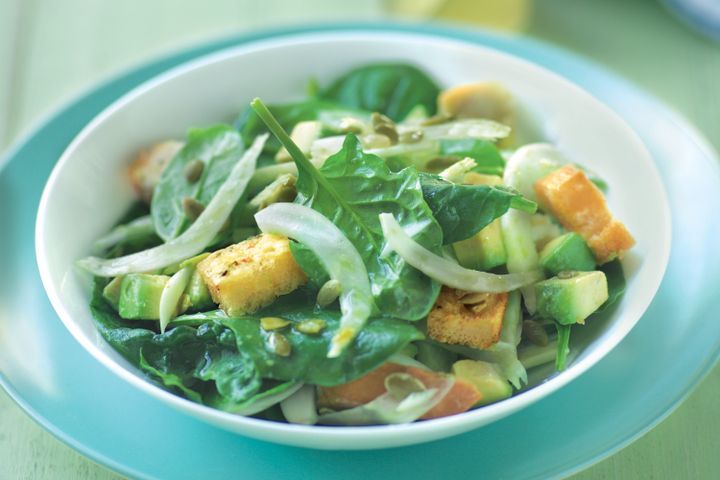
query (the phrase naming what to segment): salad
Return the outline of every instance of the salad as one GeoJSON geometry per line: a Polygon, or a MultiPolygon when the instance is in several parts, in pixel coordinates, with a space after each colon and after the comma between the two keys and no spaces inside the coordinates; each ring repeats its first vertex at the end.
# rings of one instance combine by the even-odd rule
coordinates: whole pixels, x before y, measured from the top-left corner
{"type": "Polygon", "coordinates": [[[305,100],[268,106],[256,98],[233,123],[191,129],[184,140],[166,140],[141,152],[128,168],[128,179],[137,194],[137,202],[112,230],[95,242],[92,255],[76,262],[95,277],[90,308],[99,331],[107,342],[156,384],[191,401],[236,414],[301,424],[364,425],[404,423],[456,414],[504,399],[528,387],[528,370],[553,363],[559,372],[568,365],[570,333],[617,301],[626,286],[619,258],[635,243],[629,231],[607,210],[604,182],[547,143],[521,144],[512,95],[499,83],[479,82],[441,90],[427,74],[409,64],[372,64],[353,69],[324,87],[311,80],[305,100]]]}

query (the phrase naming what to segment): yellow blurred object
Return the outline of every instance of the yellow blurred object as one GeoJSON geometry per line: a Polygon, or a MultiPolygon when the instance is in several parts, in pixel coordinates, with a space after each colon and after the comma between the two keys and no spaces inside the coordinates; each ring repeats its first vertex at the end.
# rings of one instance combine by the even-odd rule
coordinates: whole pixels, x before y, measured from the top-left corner
{"type": "Polygon", "coordinates": [[[522,31],[527,27],[531,12],[531,0],[385,0],[387,12],[397,16],[414,19],[426,19],[430,17],[446,21],[469,23],[499,29],[515,31],[522,31]]]}

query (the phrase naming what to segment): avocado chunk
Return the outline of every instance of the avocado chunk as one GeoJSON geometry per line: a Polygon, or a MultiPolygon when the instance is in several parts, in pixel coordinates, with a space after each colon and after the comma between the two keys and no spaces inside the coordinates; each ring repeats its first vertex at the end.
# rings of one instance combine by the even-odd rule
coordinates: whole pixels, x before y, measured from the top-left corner
{"type": "Polygon", "coordinates": [[[123,280],[123,276],[118,276],[112,280],[104,287],[103,292],[103,296],[108,302],[111,305],[117,310],[120,297],[122,280],[123,280]]]}
{"type": "Polygon", "coordinates": [[[492,403],[508,398],[512,395],[512,387],[508,382],[499,372],[493,364],[487,362],[474,360],[461,360],[454,363],[452,368],[452,372],[457,378],[473,385],[481,395],[482,399],[475,405],[484,405],[492,403]]]}
{"type": "Polygon", "coordinates": [[[189,308],[196,310],[202,310],[214,307],[214,302],[213,302],[209,291],[204,281],[196,269],[193,272],[185,292],[189,302],[189,308]]]}
{"type": "MultiPolygon", "coordinates": [[[[507,262],[507,254],[503,240],[500,220],[496,219],[476,234],[469,238],[453,244],[453,248],[460,265],[466,268],[485,271],[502,265],[507,262]]],[[[473,185],[502,185],[502,178],[495,175],[485,175],[472,172],[465,175],[463,183],[473,185]]]]}
{"type": "Polygon", "coordinates": [[[459,263],[462,267],[478,270],[490,270],[507,262],[507,255],[503,241],[501,228],[498,218],[480,231],[468,239],[453,243],[453,248],[459,263]]]}
{"type": "Polygon", "coordinates": [[[123,277],[120,290],[120,295],[118,305],[118,310],[121,317],[127,319],[158,320],[160,303],[162,292],[170,277],[165,275],[137,274],[128,274],[123,277]]]}
{"type": "Polygon", "coordinates": [[[580,235],[574,232],[569,232],[550,241],[541,251],[539,261],[544,270],[552,275],[556,275],[560,272],[565,271],[594,271],[596,266],[594,255],[580,235]]]}
{"type": "Polygon", "coordinates": [[[599,308],[608,298],[607,278],[602,271],[593,271],[591,272],[561,272],[553,278],[539,282],[535,285],[538,313],[545,318],[551,318],[563,325],[570,325],[576,323],[584,324],[585,319],[599,308]]]}

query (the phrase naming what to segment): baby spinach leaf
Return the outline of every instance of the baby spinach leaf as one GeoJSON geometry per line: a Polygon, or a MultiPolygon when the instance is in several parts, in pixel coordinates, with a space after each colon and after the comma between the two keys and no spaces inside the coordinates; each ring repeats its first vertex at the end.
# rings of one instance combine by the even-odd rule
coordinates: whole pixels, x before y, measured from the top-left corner
{"type": "Polygon", "coordinates": [[[437,176],[428,174],[420,174],[422,189],[425,201],[432,211],[434,217],[442,228],[444,244],[450,244],[470,237],[512,208],[534,213],[537,207],[535,203],[528,200],[514,190],[501,186],[475,185],[461,185],[448,182],[437,176]]]}
{"type": "Polygon", "coordinates": [[[97,280],[90,307],[96,325],[103,338],[126,359],[171,390],[181,393],[191,400],[206,404],[211,401],[223,406],[227,411],[234,411],[238,405],[245,405],[261,388],[261,380],[252,358],[238,351],[233,331],[212,320],[195,328],[183,324],[160,334],[145,328],[134,328],[133,322],[121,320],[102,296],[102,282],[97,280]]]}
{"type": "Polygon", "coordinates": [[[235,164],[243,155],[245,147],[241,137],[232,127],[225,125],[216,125],[211,127],[191,129],[188,133],[186,144],[170,162],[163,172],[152,197],[151,212],[157,234],[165,241],[175,238],[189,226],[190,222],[183,208],[183,199],[191,198],[203,205],[207,205],[225,180],[235,164]],[[194,182],[185,177],[187,165],[197,160],[201,161],[203,166],[200,176],[194,182]]]}
{"type": "Polygon", "coordinates": [[[298,193],[296,202],[309,206],[333,221],[357,249],[366,265],[375,302],[382,312],[388,316],[409,320],[418,320],[425,317],[432,306],[439,292],[439,284],[408,264],[395,252],[383,254],[386,244],[378,218],[379,213],[391,213],[403,227],[412,232],[414,240],[437,253],[442,242],[442,232],[423,198],[423,193],[417,172],[411,167],[396,173],[391,172],[380,157],[364,153],[360,143],[354,135],[348,135],[340,152],[330,157],[319,171],[309,163],[298,165],[299,174],[296,186],[298,193]]]}
{"type": "Polygon", "coordinates": [[[290,243],[290,250],[296,262],[300,265],[302,269],[308,277],[309,283],[313,289],[318,289],[323,286],[326,282],[330,280],[330,277],[315,253],[303,244],[294,241],[290,243]]]}
{"type": "Polygon", "coordinates": [[[440,154],[443,156],[456,157],[460,159],[468,157],[476,161],[477,165],[470,171],[483,174],[502,175],[505,165],[505,161],[495,144],[487,140],[468,138],[461,139],[442,139],[440,142],[440,154]]]}
{"type": "Polygon", "coordinates": [[[597,268],[605,273],[608,285],[608,299],[599,308],[594,314],[602,312],[620,300],[624,293],[626,288],[626,281],[620,260],[616,259],[597,268]]]}
{"type": "Polygon", "coordinates": [[[412,109],[418,105],[422,105],[431,116],[436,110],[436,101],[439,89],[435,82],[419,69],[411,65],[397,64],[372,64],[353,69],[345,74],[319,93],[321,98],[334,101],[348,107],[374,112],[380,112],[397,121],[403,120],[412,109]]]}
{"type": "Polygon", "coordinates": [[[290,295],[251,317],[229,318],[219,318],[220,322],[234,331],[239,349],[251,357],[263,377],[268,377],[283,381],[291,380],[320,385],[329,386],[348,382],[374,369],[410,342],[424,338],[423,333],[408,323],[384,317],[371,319],[349,346],[337,358],[327,358],[327,353],[332,339],[339,327],[341,312],[334,310],[316,310],[308,306],[309,302],[302,291],[294,295],[290,295]],[[291,345],[291,353],[286,358],[275,354],[266,347],[270,333],[261,328],[259,319],[266,316],[278,316],[291,321],[291,325],[282,330],[276,331],[284,335],[291,345]],[[322,319],[327,326],[317,334],[302,333],[295,328],[298,323],[310,319],[322,319]]]}

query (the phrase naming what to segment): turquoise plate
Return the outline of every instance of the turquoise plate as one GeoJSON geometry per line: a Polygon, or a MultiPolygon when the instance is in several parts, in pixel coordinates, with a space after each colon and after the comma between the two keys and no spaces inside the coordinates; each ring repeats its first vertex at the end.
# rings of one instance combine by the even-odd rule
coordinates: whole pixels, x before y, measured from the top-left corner
{"type": "Polygon", "coordinates": [[[0,223],[3,227],[0,260],[5,280],[0,291],[0,383],[23,409],[54,435],[92,459],[125,475],[141,478],[235,478],[239,476],[277,478],[457,478],[475,473],[486,478],[547,478],[567,475],[602,459],[634,440],[668,415],[711,368],[720,353],[720,325],[714,300],[720,280],[720,222],[711,221],[720,209],[720,171],[715,153],[688,124],[661,104],[619,78],[578,57],[534,41],[455,29],[387,24],[381,25],[346,25],[291,29],[243,35],[177,53],[118,77],[85,94],[45,121],[11,151],[0,175],[0,223]],[[195,420],[130,387],[91,358],[65,329],[47,301],[35,265],[33,242],[35,213],[45,180],[66,145],[91,118],[115,99],[143,81],[179,63],[222,48],[274,36],[340,29],[423,32],[489,46],[534,61],[576,82],[617,111],[635,128],[652,152],[668,191],[673,215],[673,246],[666,276],[650,308],[623,342],[587,373],[559,391],[524,410],[488,426],[450,439],[404,448],[355,452],[319,451],[275,445],[245,438],[195,420]]]}

